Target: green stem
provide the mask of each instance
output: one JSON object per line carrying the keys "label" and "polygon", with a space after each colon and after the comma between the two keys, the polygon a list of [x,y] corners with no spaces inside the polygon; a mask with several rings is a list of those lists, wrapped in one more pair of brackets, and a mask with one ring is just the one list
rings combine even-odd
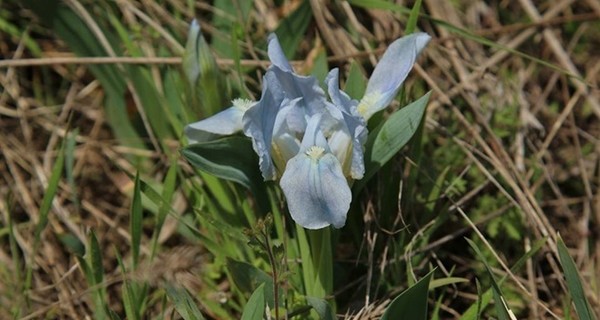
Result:
{"label": "green stem", "polygon": [[318,230],[314,230],[308,231],[310,242],[314,278],[313,292],[308,294],[321,298],[325,298],[333,292],[333,261],[331,243],[331,229],[328,227]]}

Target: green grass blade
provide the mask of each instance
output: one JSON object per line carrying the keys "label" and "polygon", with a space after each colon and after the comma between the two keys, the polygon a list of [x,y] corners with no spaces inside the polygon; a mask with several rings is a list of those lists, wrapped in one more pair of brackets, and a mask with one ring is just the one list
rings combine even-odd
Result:
{"label": "green grass blade", "polygon": [[564,273],[569,291],[575,306],[579,319],[584,320],[595,320],[596,318],[593,313],[584,291],[581,281],[581,279],[575,263],[569,254],[563,240],[559,237],[557,242],[557,246],[560,262],[564,271]]}
{"label": "green grass blade", "polygon": [[405,31],[406,36],[407,35],[412,33],[415,32],[421,6],[422,0],[416,0],[414,4],[412,9],[411,9],[407,24]]}
{"label": "green grass blade", "polygon": [[[492,296],[492,287],[482,294],[479,294],[479,298],[477,302],[470,306],[467,310],[461,317],[461,319],[466,320],[480,319],[480,312],[490,303]],[[529,259],[539,252],[540,249],[543,248],[547,240],[546,237],[535,242],[534,243],[529,251],[524,254],[511,268],[511,272],[516,272],[522,268]],[[507,278],[507,276],[503,276],[497,283],[502,284]],[[476,283],[479,285],[479,282]]]}
{"label": "green grass blade", "polygon": [[289,58],[293,58],[302,40],[304,40],[306,32],[312,18],[312,10],[309,1],[305,0],[295,11],[280,21],[279,25],[275,31],[279,39],[282,48],[285,54]]}
{"label": "green grass blade", "polygon": [[[34,258],[36,254],[40,244],[42,233],[46,227],[48,222],[48,217],[52,204],[57,192],[59,183],[62,176],[64,165],[64,160],[65,154],[63,145],[59,150],[59,152],[52,169],[50,177],[39,210],[39,216],[34,233],[34,242],[31,254]],[[33,272],[33,264],[29,264],[27,267],[25,282],[25,288],[27,289],[31,288],[31,284]],[[31,261],[36,261],[32,257]]]}
{"label": "green grass blade", "polygon": [[492,271],[485,258],[483,254],[476,245],[475,243],[468,239],[466,239],[468,243],[475,252],[480,260],[483,262],[486,269],[491,279],[493,297],[494,295],[496,314],[499,320],[509,320],[511,319],[508,308],[505,304],[503,295],[499,285],[496,281]]}
{"label": "green grass blade", "polygon": [[178,313],[186,320],[201,320],[205,319],[204,317],[198,308],[194,300],[186,290],[182,288],[178,288],[168,285],[166,289],[167,294],[172,302],[173,302]]}
{"label": "green grass blade", "polygon": [[135,177],[133,196],[131,210],[130,228],[131,236],[132,258],[133,266],[134,270],[137,267],[139,260],[140,247],[142,230],[142,224],[143,212],[141,196],[140,185],[139,173],[137,173]]}

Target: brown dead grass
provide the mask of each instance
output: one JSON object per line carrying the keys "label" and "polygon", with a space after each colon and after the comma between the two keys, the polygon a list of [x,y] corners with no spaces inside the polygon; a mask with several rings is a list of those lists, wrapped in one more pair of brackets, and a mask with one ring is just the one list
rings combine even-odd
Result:
{"label": "brown dead grass", "polygon": [[[596,311],[600,311],[598,291],[600,268],[600,101],[600,6],[596,0],[578,1],[501,1],[492,6],[483,2],[460,1],[455,5],[445,1],[425,0],[423,11],[432,17],[485,36],[507,48],[514,49],[550,63],[562,70],[552,69],[507,51],[494,49],[462,38],[423,18],[419,28],[435,36],[406,87],[421,77],[434,93],[428,110],[427,133],[460,145],[467,164],[477,167],[487,180],[485,186],[465,194],[452,209],[478,234],[479,228],[462,209],[489,188],[494,188],[510,200],[511,205],[520,209],[528,229],[523,245],[525,250],[541,237],[549,237],[544,254],[528,262],[526,273],[512,274],[501,253],[497,253],[498,274],[507,275],[529,303],[527,315],[530,319],[561,318],[565,284],[556,253],[556,237],[559,232],[568,244],[584,278],[589,299]],[[88,290],[76,261],[56,236],[70,232],[84,242],[87,230],[94,229],[106,251],[105,269],[117,279],[119,274],[112,247],[120,243],[128,243],[128,216],[132,183],[122,170],[134,171],[126,158],[137,151],[118,146],[112,137],[103,113],[102,90],[83,65],[91,62],[74,58],[58,40],[52,38],[36,39],[44,49],[47,67],[35,66],[41,62],[19,60],[29,57],[21,40],[0,35],[0,55],[9,59],[0,62],[0,217],[4,227],[12,220],[18,253],[30,260],[33,231],[59,140],[64,139],[70,118],[70,128],[78,128],[74,171],[78,190],[71,190],[66,182],[61,183],[36,261],[31,295],[34,313],[30,318],[43,314],[75,319],[91,316]],[[390,12],[352,8],[347,2],[330,2],[325,7],[320,1],[310,0],[314,15],[311,36],[302,47],[306,51],[318,42],[333,55],[331,61],[344,67],[350,59],[364,58],[374,64],[378,50],[402,34],[405,19]],[[12,276],[23,263],[16,261],[4,234],[0,244],[0,318],[9,317],[10,300],[23,298],[15,293],[19,287]],[[163,24],[176,25],[183,31],[183,22],[174,20],[164,9],[147,2],[122,1],[124,13],[150,18],[145,22],[160,31]],[[499,139],[489,121],[491,115],[508,105],[518,105],[518,132],[507,139]],[[291,8],[273,11],[272,1],[256,1],[254,19],[269,31]],[[383,312],[385,303],[367,300],[367,305],[353,319],[375,319]],[[464,234],[457,231],[425,248],[431,251]],[[464,135],[449,134],[442,123],[461,123]],[[180,267],[161,271],[187,278],[192,266]],[[347,21],[359,32],[356,42],[340,25]],[[469,269],[473,262],[463,257],[456,257],[458,269]],[[141,154],[162,167],[160,154],[149,151]],[[469,303],[476,299],[472,291],[454,293]],[[181,46],[166,33],[160,34],[176,51]],[[461,313],[448,305],[443,307],[449,319]],[[178,57],[165,61],[149,59],[143,63],[178,63]],[[72,192],[77,192],[81,205],[70,202]],[[128,248],[117,245],[118,251],[126,256]],[[211,10],[210,6],[199,4],[202,10]],[[160,176],[164,173],[157,169],[152,175]],[[298,5],[298,1],[289,1],[288,6]],[[311,60],[298,62],[301,68]],[[209,33],[212,26],[202,26]],[[60,56],[63,61],[50,60]],[[42,92],[35,91],[42,84]]]}

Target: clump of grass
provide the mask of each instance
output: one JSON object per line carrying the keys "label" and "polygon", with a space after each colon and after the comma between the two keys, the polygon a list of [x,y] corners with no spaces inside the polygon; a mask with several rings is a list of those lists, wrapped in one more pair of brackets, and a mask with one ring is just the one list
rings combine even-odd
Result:
{"label": "clump of grass", "polygon": [[[594,46],[599,40],[600,9],[592,2],[508,1],[494,7],[483,2],[449,2],[423,1],[419,15],[410,15],[410,8],[383,1],[316,2],[215,1],[211,4],[180,1],[138,2],[87,2],[47,1],[44,7],[29,1],[1,4],[0,17],[0,122],[0,318],[143,318],[168,317],[174,309],[184,317],[202,314],[207,318],[232,319],[261,313],[247,307],[262,298],[272,312],[274,300],[266,284],[278,268],[277,302],[280,313],[300,318],[327,317],[326,301],[306,299],[301,251],[312,241],[290,223],[277,188],[260,184],[267,197],[260,199],[243,187],[194,170],[177,152],[185,144],[181,133],[184,125],[226,107],[231,97],[257,98],[266,65],[265,40],[269,32],[276,32],[295,69],[322,77],[330,67],[339,66],[347,92],[357,98],[382,50],[412,24],[435,37],[393,106],[397,109],[432,89],[425,124],[405,148],[357,191],[346,228],[333,233],[333,296],[327,297],[340,317],[365,319],[383,316],[395,297],[436,268],[429,284],[429,318],[511,318],[569,318],[592,319],[600,310],[598,283],[599,160],[600,112],[598,90],[600,63]],[[180,67],[188,24],[197,16],[221,74],[219,95],[211,100],[195,94],[200,89],[188,86]],[[254,227],[269,211],[274,218],[267,248],[252,246],[243,230]],[[388,118],[387,113],[371,119],[371,128]],[[277,261],[268,258],[269,250],[276,250]]]}

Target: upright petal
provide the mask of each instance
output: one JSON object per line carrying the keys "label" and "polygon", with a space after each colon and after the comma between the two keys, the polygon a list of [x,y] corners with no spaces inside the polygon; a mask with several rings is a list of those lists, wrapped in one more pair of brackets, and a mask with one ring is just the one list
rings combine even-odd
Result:
{"label": "upright petal", "polygon": [[316,78],[312,76],[303,76],[296,74],[284,55],[277,38],[276,34],[270,34],[268,42],[268,52],[272,65],[269,70],[275,74],[281,86],[282,91],[286,98],[290,100],[301,97],[302,98],[301,105],[309,117],[317,113],[321,112],[325,101],[325,95]]}
{"label": "upright petal", "polygon": [[294,72],[286,57],[281,47],[276,34],[273,33],[268,36],[268,55],[271,62],[276,66],[282,70],[288,72]]}
{"label": "upright petal", "polygon": [[404,81],[412,68],[418,55],[429,41],[431,37],[425,33],[414,33],[394,41],[388,48],[374,70],[368,83],[365,95],[359,104],[358,109],[361,115],[368,120],[375,113],[387,107],[396,95],[400,86]]}
{"label": "upright petal", "polygon": [[259,167],[265,180],[275,180],[277,176],[275,168],[271,157],[272,141],[274,127],[276,118],[281,104],[283,100],[280,89],[277,82],[272,73],[267,72],[263,79],[263,89],[260,101],[245,113],[242,120],[244,133],[252,139],[254,149],[259,157]]}
{"label": "upright petal", "polygon": [[[329,112],[342,123],[340,129],[332,134],[328,143],[342,164],[346,174],[348,166],[350,169],[350,176],[354,179],[362,179],[365,170],[364,163],[364,152],[363,147],[367,139],[368,132],[364,118],[358,114],[356,106],[357,102],[353,100],[344,92],[339,89],[339,72],[337,68],[331,70],[326,79],[329,95],[333,103],[337,110],[332,110],[329,107]],[[352,151],[350,163],[346,162],[348,158],[348,151]]]}
{"label": "upright petal", "polygon": [[285,195],[292,218],[299,224],[308,229],[319,229],[331,225],[337,228],[344,226],[351,201],[351,191],[343,174],[341,166],[337,158],[330,152],[325,139],[320,129],[320,115],[311,117],[302,143],[301,150],[296,156],[289,161],[280,182],[281,187]]}

